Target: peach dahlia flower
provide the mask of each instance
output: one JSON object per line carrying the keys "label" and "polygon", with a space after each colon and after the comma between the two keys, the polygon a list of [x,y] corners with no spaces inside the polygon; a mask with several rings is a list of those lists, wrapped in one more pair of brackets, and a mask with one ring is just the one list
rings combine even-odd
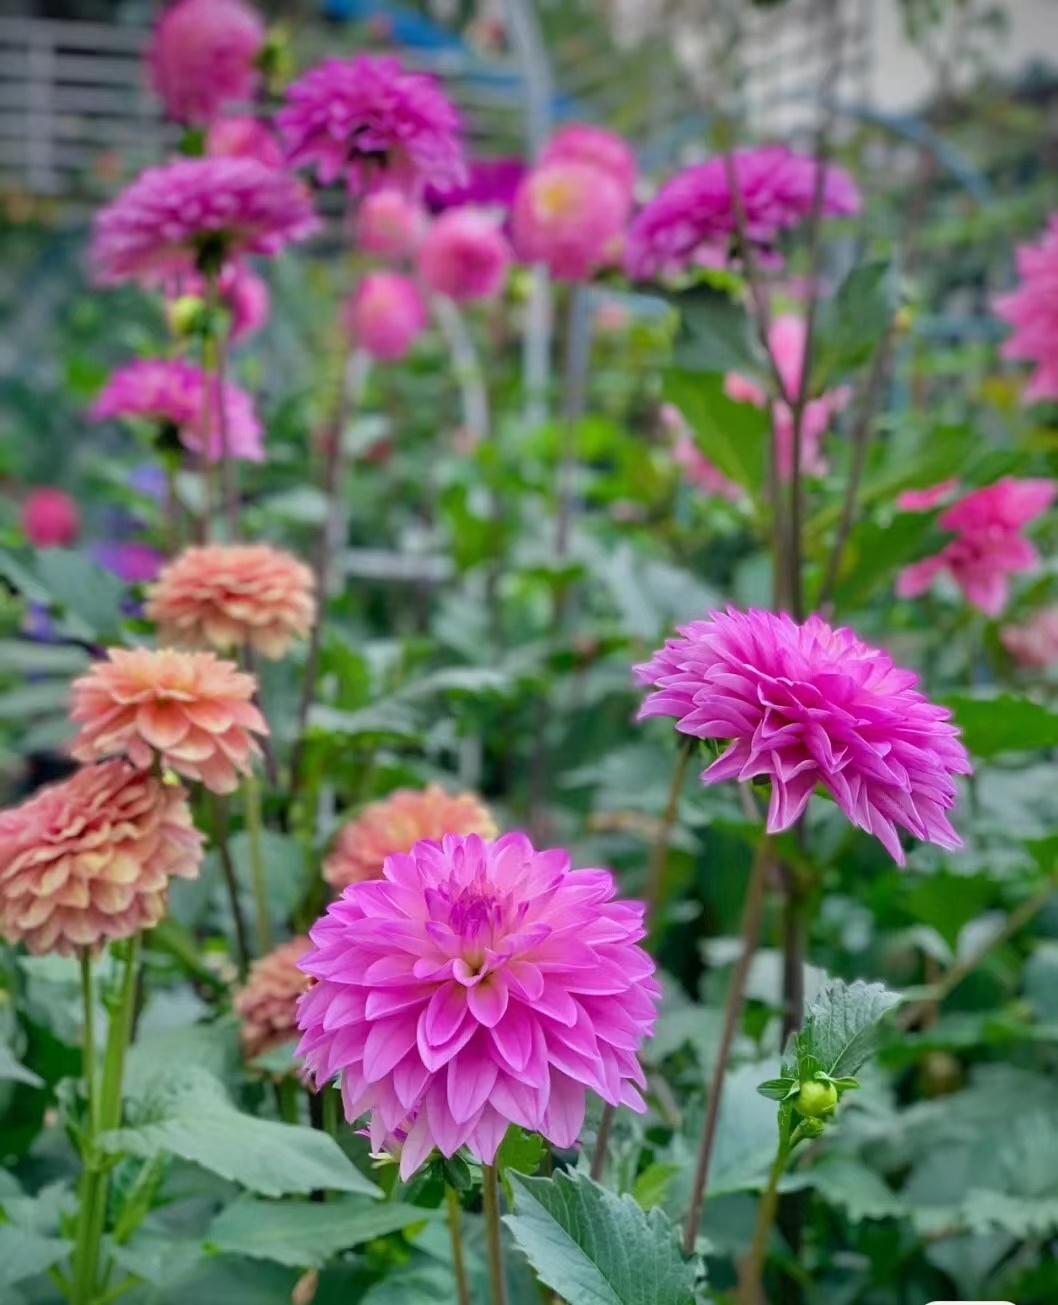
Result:
{"label": "peach dahlia flower", "polygon": [[234,1011],[241,1021],[241,1036],[247,1060],[252,1060],[298,1037],[296,1003],[299,996],[309,988],[310,979],[298,967],[298,962],[311,945],[307,936],[298,936],[278,946],[252,964],[245,984],[234,1000]]}
{"label": "peach dahlia flower", "polygon": [[73,683],[71,718],[82,727],[70,750],[82,762],[124,753],[137,768],[150,768],[156,754],[166,766],[222,795],[236,790],[240,775],[250,773],[253,757],[261,752],[254,734],[268,734],[267,722],[252,700],[257,685],[254,678],[208,652],[115,648]]}

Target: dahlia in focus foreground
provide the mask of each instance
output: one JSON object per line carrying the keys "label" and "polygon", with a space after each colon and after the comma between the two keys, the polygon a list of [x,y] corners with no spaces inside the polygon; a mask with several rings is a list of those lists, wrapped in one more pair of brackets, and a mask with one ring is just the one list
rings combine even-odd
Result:
{"label": "dahlia in focus foreground", "polygon": [[581,281],[611,260],[623,231],[628,207],[627,197],[612,176],[591,165],[576,160],[560,159],[542,164],[527,175],[517,194],[512,214],[512,233],[515,250],[524,263],[543,263],[557,280]]}
{"label": "dahlia in focus foreground", "polygon": [[314,945],[300,967],[318,981],[299,1001],[298,1023],[303,1035],[297,1051],[319,1087],[340,1073],[345,1115],[351,1121],[370,1111],[373,1149],[402,1129],[400,1174],[406,1181],[435,1147],[449,1157],[465,1143],[476,1158],[490,1164],[510,1123],[541,1133],[559,1147],[573,1146],[580,1132],[589,1088],[611,1104],[646,1109],[638,1090],[646,1081],[635,1052],[653,1029],[659,989],[651,959],[637,943],[644,934],[642,904],[614,901],[615,881],[605,869],[571,870],[567,852],[535,850],[525,835],[512,832],[491,843],[474,835],[417,843],[409,854],[388,857],[381,880],[352,884],[309,932]]}
{"label": "dahlia in focus foreground", "polygon": [[173,428],[181,443],[192,452],[204,452],[210,462],[220,461],[226,449],[229,457],[257,462],[263,461],[262,430],[249,395],[234,383],[225,381],[223,392],[223,439],[220,401],[216,378],[195,365],[182,359],[142,358],[119,367],[111,374],[89,413],[93,419],[142,419]]}
{"label": "dahlia in focus foreground", "polygon": [[96,284],[109,285],[133,280],[149,289],[161,285],[168,278],[187,271],[218,272],[225,262],[249,253],[276,254],[288,243],[306,238],[319,225],[305,188],[294,178],[248,157],[185,158],[143,171],[126,190],[97,214],[88,256]]}
{"label": "dahlia in focus foreground", "polygon": [[340,309],[340,321],[353,343],[376,361],[391,362],[403,358],[427,325],[426,309],[416,283],[404,274],[388,271],[376,271],[364,276],[353,295],[344,301]]}
{"label": "dahlia in focus foreground", "polygon": [[344,180],[350,194],[362,194],[384,186],[418,193],[427,182],[442,188],[462,182],[465,170],[459,118],[454,106],[431,76],[406,71],[397,59],[385,56],[360,55],[347,59],[326,59],[294,81],[286,90],[286,102],[275,119],[286,145],[288,162],[295,166],[312,166],[321,184]]}
{"label": "dahlia in focus foreground", "polygon": [[386,857],[396,853],[408,853],[419,840],[440,840],[444,834],[459,835],[477,834],[484,838],[493,838],[499,832],[488,809],[471,793],[451,795],[438,785],[432,783],[423,790],[399,789],[381,800],[369,804],[340,830],[332,850],[323,865],[323,877],[336,888],[343,888],[351,883],[381,878]]}
{"label": "dahlia in focus foreground", "polygon": [[309,978],[297,965],[311,945],[308,937],[298,936],[278,946],[252,964],[245,984],[237,994],[233,1004],[235,1013],[241,1021],[241,1037],[246,1059],[252,1060],[293,1040],[298,1036],[297,1017],[297,1000],[309,987]]}
{"label": "dahlia in focus foreground", "polygon": [[1009,358],[1029,361],[1035,364],[1035,369],[1023,393],[1023,402],[1030,403],[1045,400],[1058,400],[1058,214],[1050,216],[1047,229],[1037,243],[1018,245],[1016,252],[1017,268],[1021,283],[1017,289],[996,299],[993,306],[997,314],[1015,329],[1002,348],[1002,353]]}
{"label": "dahlia in focus foreground", "polygon": [[950,850],[962,844],[946,816],[958,796],[952,776],[971,773],[970,762],[947,709],[930,703],[917,688],[918,676],[896,667],[887,654],[864,643],[848,628],[832,628],[815,614],[799,625],[783,613],[727,610],[687,624],[645,663],[634,668],[638,683],[653,687],[638,716],[674,716],[679,732],[699,738],[729,740],[731,745],[701,774],[704,783],[767,777],[773,786],[766,828],[772,833],[788,829],[804,811],[816,784],[824,785],[851,823],[876,836],[899,865],[905,862],[897,827]]}
{"label": "dahlia in focus foreground", "polygon": [[188,547],[164,568],[148,591],[145,615],[157,624],[162,642],[190,648],[212,647],[222,651],[250,646],[268,658],[283,658],[292,642],[308,637],[316,616],[315,581],[310,570],[290,554],[265,544],[231,545]]}
{"label": "dahlia in focus foreground", "polygon": [[128,937],[153,926],[164,916],[170,877],[195,878],[202,856],[202,836],[194,827],[184,790],[118,760],[79,769],[70,779],[43,789],[17,808],[0,813],[0,935],[14,943],[22,941],[33,954],[53,952],[66,955]]}
{"label": "dahlia in focus foreground", "polygon": [[265,30],[259,15],[241,0],[177,0],[161,15],[146,53],[152,87],[163,102],[168,118],[190,125],[207,125],[225,103],[250,101],[257,88],[261,76],[255,62],[265,43]]}
{"label": "dahlia in focus foreground", "polygon": [[434,222],[423,239],[417,254],[417,268],[422,281],[431,292],[444,295],[459,303],[494,298],[503,288],[511,258],[510,247],[497,221],[486,211],[469,207],[448,210]]}
{"label": "dahlia in focus foreground", "polygon": [[261,752],[254,734],[268,734],[267,722],[252,700],[257,685],[253,677],[209,652],[115,648],[73,682],[70,718],[82,728],[70,747],[72,755],[83,762],[123,754],[140,770],[151,767],[156,753],[163,765],[221,795],[236,790],[240,775],[251,773],[252,758]]}
{"label": "dahlia in focus foreground", "polygon": [[[625,251],[625,269],[632,278],[646,278],[683,268],[703,248],[731,253],[731,241],[738,228],[735,200],[729,177],[730,165],[722,156],[679,172],[641,209],[631,224]],[[731,158],[748,239],[766,253],[782,231],[793,227],[812,215],[818,164],[813,158],[796,153],[785,146],[763,146],[734,151]],[[856,214],[862,201],[854,182],[841,168],[828,164],[823,183],[821,216],[825,218]]]}
{"label": "dahlia in focus foreground", "polygon": [[1005,477],[989,486],[966,494],[943,511],[937,519],[941,528],[955,532],[955,537],[938,554],[907,566],[897,576],[896,593],[903,598],[914,598],[928,591],[938,576],[947,573],[969,603],[993,618],[1001,614],[1009,598],[1009,575],[1033,571],[1039,563],[1039,552],[1022,533],[1024,527],[1050,507],[1058,493],[1058,482],[1047,479]]}

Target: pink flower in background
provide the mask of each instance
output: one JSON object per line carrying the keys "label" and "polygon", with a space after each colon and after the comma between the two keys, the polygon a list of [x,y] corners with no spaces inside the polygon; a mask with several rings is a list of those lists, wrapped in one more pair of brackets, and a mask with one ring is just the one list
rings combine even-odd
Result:
{"label": "pink flower in background", "polygon": [[[700,246],[720,245],[729,249],[737,227],[735,204],[724,157],[717,157],[675,175],[641,210],[631,224],[625,251],[625,268],[631,278],[644,279],[686,266]],[[766,251],[782,231],[793,227],[812,215],[817,161],[780,145],[735,150],[732,157],[749,239]],[[822,217],[849,216],[858,212],[862,201],[855,183],[841,168],[828,164],[823,189]]]}
{"label": "pink flower in background", "polygon": [[287,87],[286,103],[275,118],[292,165],[312,167],[323,185],[343,180],[351,194],[362,194],[383,186],[418,193],[427,182],[442,188],[462,182],[465,171],[459,116],[451,101],[431,76],[407,71],[397,59],[386,56],[358,55],[349,59],[327,59],[304,74]]}
{"label": "pink flower in background", "polygon": [[937,554],[906,567],[897,575],[896,594],[902,598],[914,598],[926,592],[941,573],[948,574],[969,603],[991,617],[997,617],[1008,603],[1010,575],[1035,570],[1040,558],[1035,546],[1021,533],[1025,525],[1049,509],[1058,491],[1058,483],[1048,479],[1018,479],[1007,476],[992,485],[965,495],[945,510],[937,520],[942,528],[955,532],[956,537]]}
{"label": "pink flower in background", "polygon": [[365,276],[355,292],[342,306],[341,314],[342,324],[356,345],[377,361],[396,361],[404,356],[427,326],[426,310],[417,286],[411,279],[398,273],[379,271]]}
{"label": "pink flower in background", "polygon": [[398,1128],[408,1131],[401,1148],[400,1176],[410,1178],[435,1147],[448,1157],[465,1144],[477,1159],[490,1164],[510,1123],[541,1133],[561,1148],[575,1144],[583,1124],[586,1091],[593,1090],[609,1103],[645,1109],[638,1087],[646,1085],[636,1050],[653,1029],[659,986],[653,976],[654,962],[638,944],[644,933],[642,904],[614,901],[615,883],[608,870],[571,870],[567,852],[536,850],[524,834],[512,833],[488,843],[475,834],[416,843],[410,853],[389,856],[381,880],[352,883],[309,933],[314,946],[300,965],[317,983],[299,1000],[300,1054],[318,1087],[340,1074],[345,1115],[351,1122],[370,1110],[372,1143],[376,1152]]}
{"label": "pink flower in background", "polygon": [[1043,669],[1058,664],[1058,607],[1053,606],[1036,612],[1023,623],[1006,625],[1001,628],[999,633],[1002,644],[1020,666],[1030,669]]}
{"label": "pink flower in background", "polygon": [[218,267],[247,253],[275,254],[288,243],[304,239],[319,226],[306,189],[294,178],[250,158],[185,158],[143,171],[126,190],[97,213],[88,257],[96,284],[109,285],[133,280],[149,288],[158,286],[175,274]]}
{"label": "pink flower in background", "polygon": [[541,165],[528,174],[518,191],[512,215],[513,244],[518,257],[526,263],[544,263],[556,279],[570,281],[583,280],[610,260],[615,243],[622,235],[627,209],[626,198],[613,178],[593,166],[569,160],[560,160]]}
{"label": "pink flower in background", "polygon": [[960,484],[957,478],[951,478],[930,487],[905,491],[895,497],[895,505],[898,510],[905,512],[930,511],[937,507],[953,494]]}
{"label": "pink flower in background", "polygon": [[632,203],[637,174],[637,166],[634,152],[628,142],[620,135],[607,129],[589,124],[575,123],[561,128],[553,134],[544,148],[540,161],[544,165],[559,161],[578,162],[595,167],[612,178],[626,197],[629,210]]}
{"label": "pink flower in background", "polygon": [[687,481],[709,495],[720,497],[733,502],[743,498],[742,488],[726,476],[697,447],[694,436],[680,410],[673,403],[662,404],[660,415],[662,425],[672,439],[672,451],[673,461],[684,470]]}
{"label": "pink flower in background", "polygon": [[[137,418],[173,426],[184,447],[201,453],[204,443],[207,459],[218,462],[223,454],[217,381],[194,364],[178,359],[138,359],[114,370],[90,411],[93,420]],[[261,425],[256,416],[250,396],[232,382],[226,382],[224,388],[225,432],[229,456],[239,459],[260,462],[264,460]],[[210,401],[207,405],[207,385]]]}
{"label": "pink flower in background", "polygon": [[163,102],[168,117],[182,123],[201,126],[210,122],[224,104],[252,100],[261,79],[256,63],[265,41],[265,25],[254,9],[240,0],[177,0],[164,11],[157,24],[146,57],[152,87]]}
{"label": "pink flower in background", "polygon": [[[220,271],[217,284],[220,299],[230,316],[229,338],[231,343],[238,343],[262,328],[268,320],[271,298],[267,283],[245,262],[230,262]],[[208,280],[199,271],[189,271],[169,279],[164,291],[171,304],[186,295],[205,300],[209,293]]]}
{"label": "pink flower in background", "polygon": [[816,785],[822,783],[853,824],[876,836],[900,865],[905,861],[896,827],[950,850],[962,845],[945,813],[956,803],[955,775],[972,773],[969,760],[946,708],[931,704],[917,688],[918,676],[895,666],[888,654],[864,644],[849,628],[832,628],[815,614],[799,625],[785,614],[727,609],[683,626],[648,662],[635,668],[637,682],[655,689],[646,698],[638,716],[675,716],[679,731],[697,738],[728,740],[731,744],[701,776],[704,783],[769,777],[772,787],[767,827],[771,833],[789,828],[801,816]]}
{"label": "pink flower in background", "polygon": [[437,218],[424,237],[417,256],[417,269],[423,282],[432,293],[445,295],[459,303],[494,298],[503,290],[511,258],[510,247],[497,222],[487,211],[468,207],[448,211]]}
{"label": "pink flower in background", "polygon": [[417,203],[398,190],[382,189],[365,196],[361,202],[356,217],[356,243],[361,251],[383,258],[399,260],[410,257],[418,246],[426,225],[424,212]]}
{"label": "pink flower in background", "polygon": [[[773,403],[773,416],[780,474],[786,479],[792,474],[793,462],[794,423],[792,405],[799,391],[806,343],[806,322],[797,314],[780,314],[772,320],[769,330],[769,348],[782,381],[786,397]],[[850,396],[849,387],[841,386],[808,401],[804,407],[801,426],[801,469],[804,474],[817,475],[825,471],[826,464],[821,455],[820,444],[834,416],[846,406]],[[757,381],[737,373],[729,373],[725,379],[724,392],[732,399],[763,408],[767,402],[766,391]]]}
{"label": "pink flower in background", "polygon": [[80,514],[74,499],[64,491],[48,485],[32,489],[23,502],[20,512],[20,522],[23,532],[30,544],[37,548],[68,547],[76,539],[80,526]]}
{"label": "pink flower in background", "polygon": [[1019,245],[1016,251],[1017,268],[1021,283],[1014,291],[995,299],[993,307],[998,315],[1015,329],[1001,349],[1005,357],[1033,362],[1035,369],[1023,393],[1023,403],[1030,403],[1042,400],[1058,400],[1058,214],[1053,214],[1039,242]]}
{"label": "pink flower in background", "polygon": [[515,156],[470,160],[464,182],[443,189],[430,184],[426,186],[424,195],[427,207],[432,213],[468,204],[502,210],[506,214],[512,207],[518,190],[527,172],[527,166],[522,158]]}
{"label": "pink flower in background", "polygon": [[235,116],[216,119],[210,126],[205,137],[205,153],[211,157],[251,158],[273,169],[282,168],[284,161],[282,150],[278,140],[269,126],[259,119],[249,116]]}

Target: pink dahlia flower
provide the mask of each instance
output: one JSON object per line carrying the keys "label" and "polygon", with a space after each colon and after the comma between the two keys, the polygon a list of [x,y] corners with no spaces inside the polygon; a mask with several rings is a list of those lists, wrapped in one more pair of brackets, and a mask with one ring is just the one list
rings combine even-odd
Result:
{"label": "pink dahlia flower", "polygon": [[684,471],[686,480],[710,496],[717,496],[733,502],[743,498],[742,488],[726,476],[697,447],[694,436],[680,410],[673,404],[665,403],[660,410],[661,424],[672,439],[672,460]]}
{"label": "pink dahlia flower", "polygon": [[211,157],[251,158],[270,168],[279,169],[284,165],[283,153],[278,139],[266,123],[252,116],[234,116],[216,119],[210,126],[205,141],[205,153]]}
{"label": "pink dahlia flower", "polygon": [[[207,458],[214,462],[220,460],[224,452],[220,419],[219,395],[215,379],[194,364],[178,359],[136,359],[113,372],[90,411],[90,416],[96,420],[137,418],[172,426],[186,448],[201,453],[204,444]],[[224,388],[225,438],[229,455],[233,458],[263,462],[262,430],[249,395],[233,383],[226,382]]]}
{"label": "pink dahlia flower", "polygon": [[425,226],[425,215],[420,206],[401,191],[393,189],[382,189],[365,196],[360,205],[356,217],[356,242],[361,251],[382,258],[399,260],[410,257],[419,245]]}
{"label": "pink dahlia flower", "polygon": [[249,253],[275,254],[288,243],[306,238],[318,225],[307,190],[294,178],[250,158],[184,158],[160,167],[148,168],[96,216],[89,258],[96,284],[105,285],[133,281],[152,289],[175,274],[222,267],[226,262]]}
{"label": "pink dahlia flower", "polygon": [[646,663],[635,668],[638,683],[654,687],[640,710],[639,717],[674,716],[680,731],[693,737],[731,741],[724,753],[702,773],[703,783],[769,777],[772,787],[767,827],[771,833],[787,829],[801,816],[816,785],[823,785],[853,824],[876,836],[898,864],[905,862],[897,827],[950,850],[962,844],[945,814],[956,802],[954,775],[971,773],[970,763],[946,708],[931,704],[917,688],[916,674],[897,668],[887,654],[864,643],[848,628],[833,629],[815,614],[799,625],[785,614],[730,609],[687,624]]}
{"label": "pink dahlia flower", "polygon": [[1054,214],[1038,243],[1018,245],[1016,252],[1017,268],[1021,283],[1015,290],[996,299],[993,306],[997,314],[1015,328],[1001,350],[1006,357],[1033,362],[1035,369],[1023,394],[1023,402],[1029,403],[1045,400],[1058,400],[1058,214]]}
{"label": "pink dahlia flower", "polygon": [[932,511],[952,495],[958,487],[959,481],[954,477],[925,488],[907,490],[896,496],[895,505],[898,510],[904,512]]}
{"label": "pink dahlia flower", "polygon": [[341,318],[343,325],[355,344],[377,361],[395,361],[403,358],[427,325],[426,310],[415,282],[406,276],[394,272],[378,271],[365,276],[352,296],[342,305]]}
{"label": "pink dahlia flower", "polygon": [[298,78],[287,88],[285,105],[276,116],[277,125],[286,144],[288,161],[295,166],[313,166],[320,183],[327,184],[343,179],[352,195],[385,186],[417,193],[426,182],[442,187],[461,183],[465,173],[459,118],[454,106],[432,77],[407,71],[395,57],[359,55],[349,59],[327,59]]}
{"label": "pink dahlia flower", "polygon": [[1004,646],[1018,664],[1026,669],[1044,669],[1058,664],[1058,607],[1053,606],[1036,612],[1025,623],[1004,625],[1000,631],[1000,638]]}
{"label": "pink dahlia flower", "polygon": [[[806,322],[797,314],[782,314],[772,320],[769,330],[769,348],[782,381],[785,397],[775,402],[772,410],[780,474],[785,478],[791,477],[793,465],[794,424],[792,405],[799,391],[806,343]],[[801,469],[804,474],[819,475],[827,469],[820,450],[821,441],[834,416],[847,405],[850,395],[848,387],[840,386],[806,402],[802,416],[801,431]],[[754,380],[738,373],[729,373],[725,379],[724,391],[730,398],[763,408],[767,402],[766,390]]]}
{"label": "pink dahlia flower", "polygon": [[54,487],[44,486],[31,490],[22,504],[20,515],[22,530],[30,544],[37,548],[68,547],[76,539],[80,526],[80,515],[75,501],[64,491]]}
{"label": "pink dahlia flower", "polygon": [[[685,266],[702,246],[720,246],[729,250],[737,228],[735,203],[728,178],[728,162],[721,156],[678,173],[643,207],[631,224],[625,249],[625,268],[631,278],[644,279]],[[735,151],[732,157],[749,240],[766,252],[781,232],[804,221],[813,211],[817,161],[778,144]],[[856,184],[841,168],[828,164],[823,189],[822,217],[849,216],[859,211],[861,200]]]}
{"label": "pink dahlia flower", "polygon": [[630,209],[637,175],[637,166],[634,153],[628,142],[619,134],[598,126],[581,123],[574,123],[561,128],[549,139],[541,156],[542,165],[558,161],[578,162],[595,167],[612,178],[626,197]]}
{"label": "pink dahlia flower", "polygon": [[510,1123],[541,1133],[558,1146],[573,1146],[580,1132],[589,1088],[611,1104],[645,1109],[638,1088],[646,1082],[635,1052],[653,1027],[659,990],[651,958],[638,944],[644,933],[642,904],[614,901],[615,884],[608,870],[572,870],[565,851],[536,851],[525,835],[514,832],[488,843],[475,834],[418,842],[409,853],[389,856],[381,880],[351,884],[309,933],[314,945],[300,965],[317,982],[299,1002],[298,1022],[303,1034],[298,1050],[318,1086],[339,1074],[346,1117],[351,1121],[369,1111],[375,1151],[398,1129],[406,1128],[399,1169],[405,1180],[420,1167],[435,1146],[448,1157],[465,1144],[476,1158],[490,1164]]}
{"label": "pink dahlia flower", "polygon": [[[217,279],[217,288],[221,303],[229,315],[229,339],[232,344],[239,343],[262,328],[268,320],[270,308],[270,293],[267,283],[243,261],[225,264]],[[179,312],[178,301],[187,298],[205,300],[210,292],[207,280],[200,272],[190,271],[170,279],[164,288],[173,315]]]}
{"label": "pink dahlia flower", "polygon": [[1021,479],[1006,477],[988,487],[966,494],[938,516],[938,524],[956,535],[938,554],[904,568],[897,577],[896,595],[911,599],[928,591],[939,574],[948,573],[968,602],[992,618],[1001,614],[1009,598],[1009,575],[1035,570],[1040,558],[1035,546],[1022,533],[1023,527],[1050,508],[1058,491],[1058,482],[1047,479]]}
{"label": "pink dahlia flower", "polygon": [[210,122],[224,104],[251,100],[261,79],[256,62],[265,42],[265,28],[260,16],[241,0],[177,0],[164,11],[157,24],[146,56],[152,87],[163,102],[168,117],[182,123],[202,126]]}
{"label": "pink dahlia flower", "polygon": [[512,215],[512,231],[515,250],[522,262],[545,264],[556,279],[571,281],[583,280],[610,260],[615,244],[622,235],[628,207],[626,197],[613,177],[590,164],[564,159],[540,165],[527,175],[518,192]]}
{"label": "pink dahlia flower", "polygon": [[417,254],[417,267],[421,280],[432,293],[445,295],[459,303],[494,298],[502,291],[511,259],[510,247],[497,221],[485,210],[464,207],[450,210],[438,217],[424,237]]}

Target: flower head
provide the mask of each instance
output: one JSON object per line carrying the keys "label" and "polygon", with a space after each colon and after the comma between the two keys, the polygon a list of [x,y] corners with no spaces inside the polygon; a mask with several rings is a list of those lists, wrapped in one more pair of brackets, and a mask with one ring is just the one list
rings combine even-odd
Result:
{"label": "flower head", "polygon": [[579,1135],[589,1088],[609,1102],[644,1109],[638,1089],[646,1083],[635,1052],[652,1030],[659,991],[651,958],[637,944],[644,933],[642,904],[614,901],[615,881],[605,869],[572,871],[565,851],[536,851],[526,836],[514,832],[489,843],[474,835],[417,843],[409,853],[387,858],[383,879],[350,885],[309,933],[314,945],[300,966],[318,982],[299,1000],[300,1054],[318,1085],[340,1073],[346,1117],[352,1121],[369,1110],[376,1151],[388,1135],[410,1123],[401,1151],[401,1176],[410,1177],[435,1146],[448,1157],[465,1143],[476,1158],[490,1163],[510,1122],[540,1132],[558,1146],[571,1146]]}
{"label": "flower head", "polygon": [[551,136],[541,155],[541,164],[564,160],[579,162],[595,167],[612,178],[626,196],[630,208],[637,175],[637,165],[633,149],[621,135],[604,128],[586,123],[574,123],[562,127]]}
{"label": "flower head", "polygon": [[418,250],[417,267],[421,279],[431,292],[444,295],[458,302],[463,302],[493,298],[502,291],[511,258],[510,247],[497,221],[487,211],[467,206],[442,213],[428,230]]}
{"label": "flower head", "polygon": [[[642,279],[679,269],[691,261],[702,246],[728,248],[738,226],[727,159],[718,157],[678,173],[644,206],[632,222],[625,250],[625,269],[632,278]],[[813,211],[817,166],[816,160],[779,145],[736,150],[731,158],[749,239],[766,253],[781,232],[804,221]],[[823,182],[822,217],[851,215],[859,211],[861,197],[853,181],[843,170],[830,163]]]}
{"label": "flower head", "polygon": [[405,355],[428,324],[426,310],[415,282],[408,277],[397,272],[377,271],[365,276],[351,297],[341,307],[341,322],[355,345],[378,361],[397,361]]}
{"label": "flower head", "polygon": [[376,191],[364,197],[359,207],[356,219],[356,239],[359,250],[382,258],[399,259],[410,257],[418,246],[425,226],[424,213],[420,206],[401,191],[387,188]]}
{"label": "flower head", "polygon": [[1015,329],[1003,346],[1002,353],[1009,358],[1027,360],[1036,367],[1022,395],[1025,403],[1058,399],[1058,214],[1053,214],[1039,242],[1017,246],[1016,258],[1020,284],[1015,290],[996,299],[993,306],[997,314]]}
{"label": "flower head", "polygon": [[703,783],[767,776],[773,784],[767,824],[770,833],[787,829],[801,816],[817,783],[827,789],[851,823],[876,836],[899,864],[905,860],[896,827],[948,849],[961,844],[945,813],[957,799],[953,775],[970,773],[970,763],[946,708],[931,704],[917,688],[917,675],[896,667],[887,654],[864,643],[848,628],[832,628],[815,614],[799,625],[786,615],[754,610],[743,613],[730,609],[687,624],[635,672],[638,683],[652,687],[639,716],[674,716],[680,732],[699,738],[729,740],[729,747],[702,774]]}
{"label": "flower head", "polygon": [[241,1036],[246,1059],[252,1060],[293,1040],[298,1036],[296,1001],[309,987],[309,978],[297,965],[311,945],[308,937],[298,936],[278,946],[252,964],[245,984],[234,998],[234,1010],[241,1022]]}
{"label": "flower head", "polygon": [[442,188],[428,183],[424,196],[428,209],[434,213],[468,204],[498,210],[506,214],[512,207],[519,187],[527,171],[526,164],[520,156],[472,159],[468,166],[463,183]]}
{"label": "flower head", "polygon": [[662,425],[672,438],[672,461],[683,470],[687,481],[708,495],[720,497],[732,502],[740,500],[744,496],[741,487],[729,478],[697,448],[694,436],[680,410],[670,403],[663,404],[660,413]]}
{"label": "flower head", "polygon": [[201,125],[209,123],[224,104],[252,100],[261,76],[255,62],[265,42],[265,28],[258,14],[241,0],[177,0],[164,11],[157,24],[146,55],[152,86],[163,102],[168,117],[184,124]]}
{"label": "flower head", "polygon": [[82,727],[71,745],[71,755],[84,762],[124,754],[138,769],[150,768],[156,755],[163,765],[217,793],[226,794],[237,789],[240,775],[249,774],[260,747],[254,735],[268,734],[267,722],[252,700],[257,685],[253,677],[210,652],[113,648],[73,683],[70,717]]}
{"label": "flower head", "polygon": [[628,207],[627,198],[614,178],[593,165],[574,160],[560,159],[540,165],[527,175],[518,192],[512,215],[513,244],[518,255],[526,263],[543,263],[558,280],[581,281],[609,261],[613,248],[622,235]]}
{"label": "flower head", "polygon": [[230,116],[216,119],[209,127],[205,140],[205,154],[212,157],[252,158],[270,168],[279,169],[284,163],[282,149],[276,136],[266,123],[257,118],[249,116]]}
{"label": "flower head", "polygon": [[1058,482],[1046,479],[1021,479],[1006,477],[987,487],[964,495],[938,516],[938,524],[956,535],[938,554],[905,567],[897,578],[896,593],[903,598],[914,598],[928,591],[939,574],[948,573],[968,602],[993,618],[1001,614],[1009,598],[1009,575],[1035,570],[1040,558],[1035,546],[1021,533],[1024,526],[1049,508],[1058,492]]}
{"label": "flower head", "polygon": [[1000,639],[1006,649],[1020,666],[1030,669],[1045,669],[1058,663],[1058,607],[1053,606],[1037,611],[1024,623],[1004,625],[1000,631]]}
{"label": "flower head", "polygon": [[426,182],[443,187],[461,182],[465,173],[458,111],[431,76],[407,71],[396,58],[360,54],[350,59],[327,59],[298,78],[287,88],[286,103],[275,119],[287,147],[288,162],[296,166],[313,166],[320,183],[328,184],[343,178],[350,193],[360,194],[385,186],[417,193]]}
{"label": "flower head", "polygon": [[151,289],[176,274],[220,269],[224,263],[248,253],[275,254],[288,243],[306,238],[318,225],[306,189],[294,178],[251,158],[186,158],[145,170],[132,184],[96,216],[89,256],[96,283],[105,285],[134,281]]}
{"label": "flower head", "polygon": [[371,803],[341,829],[323,868],[324,878],[336,888],[345,888],[348,884],[382,877],[385,858],[393,854],[409,852],[414,844],[424,839],[437,840],[446,834],[460,835],[477,834],[485,838],[495,837],[498,831],[490,812],[473,794],[467,793],[452,796],[438,785],[430,784],[424,790],[398,789],[380,801]]}
{"label": "flower head", "polygon": [[148,591],[145,615],[158,624],[160,636],[165,643],[192,648],[212,647],[222,651],[250,646],[267,658],[282,658],[293,641],[307,638],[316,615],[315,582],[310,570],[290,554],[265,544],[188,547],[164,568]]}
{"label": "flower head", "polygon": [[223,431],[216,378],[183,359],[137,359],[114,370],[90,411],[92,419],[144,419],[173,429],[183,445],[194,452],[204,452],[211,463],[222,459],[225,442],[230,457],[259,462],[263,461],[262,430],[249,395],[231,381],[224,384],[224,420]]}
{"label": "flower head", "polygon": [[80,526],[80,513],[74,500],[64,491],[52,486],[43,486],[32,489],[23,502],[20,513],[20,522],[23,532],[30,543],[36,548],[67,547],[76,539]]}
{"label": "flower head", "polygon": [[33,954],[56,952],[65,955],[127,937],[157,924],[164,914],[170,877],[195,878],[200,866],[203,838],[193,825],[184,790],[118,760],[82,768],[64,782],[43,789],[17,808],[0,813],[0,935],[12,942],[23,941]]}

